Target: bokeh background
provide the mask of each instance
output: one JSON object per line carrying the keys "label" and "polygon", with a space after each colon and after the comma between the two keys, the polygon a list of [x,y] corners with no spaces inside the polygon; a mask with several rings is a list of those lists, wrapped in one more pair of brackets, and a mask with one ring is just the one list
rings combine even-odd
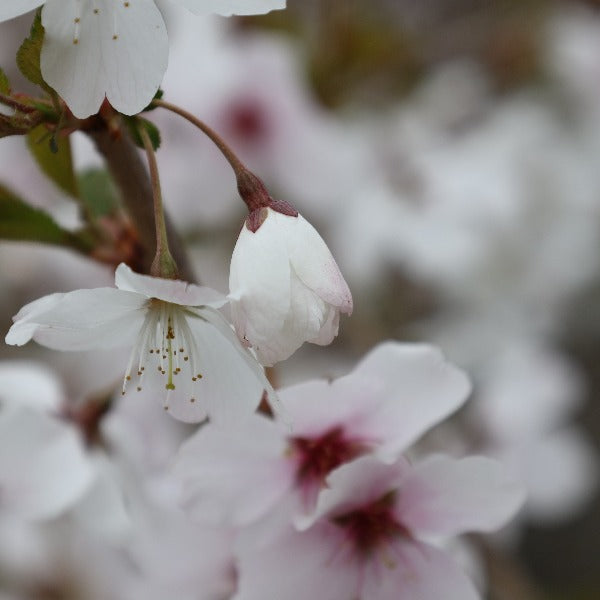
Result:
{"label": "bokeh background", "polygon": [[[331,348],[306,347],[273,371],[278,384],[344,373],[376,342],[390,338],[439,344],[451,361],[467,369],[475,385],[469,405],[450,423],[423,440],[423,447],[452,453],[481,452],[499,457],[527,484],[528,505],[513,525],[492,540],[476,541],[472,550],[486,575],[491,600],[595,600],[600,597],[600,517],[598,456],[600,433],[600,7],[600,2],[523,0],[288,0],[288,9],[260,17],[199,19],[162,2],[171,42],[170,64],[163,85],[165,98],[188,109],[214,127],[267,184],[273,195],[292,202],[318,229],[329,244],[354,294],[355,310]],[[227,165],[207,140],[175,116],[154,111],[150,117],[160,128],[163,143],[158,153],[166,205],[188,247],[199,281],[226,291],[229,260],[245,212]],[[111,269],[61,249],[0,241],[0,326],[5,332],[21,305],[45,293],[111,283]],[[0,180],[69,228],[78,226],[78,208],[38,171],[21,138],[0,140]],[[108,391],[126,359],[118,356],[58,355],[36,347],[0,348],[3,359],[36,358],[57,369],[73,403]],[[31,90],[18,74],[13,57],[31,22],[29,16],[0,25],[0,61],[17,90]],[[81,173],[102,169],[102,162],[84,135],[73,138],[76,165]]]}

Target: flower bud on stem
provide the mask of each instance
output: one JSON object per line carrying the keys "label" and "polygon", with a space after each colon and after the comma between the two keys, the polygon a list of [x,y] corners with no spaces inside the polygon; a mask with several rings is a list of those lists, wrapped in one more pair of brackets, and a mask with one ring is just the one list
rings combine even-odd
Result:
{"label": "flower bud on stem", "polygon": [[178,268],[169,250],[160,183],[157,164],[155,154],[152,143],[146,130],[141,124],[138,130],[146,152],[150,174],[153,196],[156,237],[156,253],[152,263],[150,272],[152,276],[175,280],[178,276]]}
{"label": "flower bud on stem", "polygon": [[297,212],[289,203],[282,201],[275,201],[269,194],[260,178],[253,174],[240,160],[220,136],[205,123],[187,111],[175,105],[160,99],[153,100],[153,105],[165,108],[181,116],[197,127],[214,143],[224,156],[231,166],[236,176],[238,192],[250,211],[249,224],[256,222],[260,226],[260,211],[264,208],[269,208],[290,216],[298,216]]}

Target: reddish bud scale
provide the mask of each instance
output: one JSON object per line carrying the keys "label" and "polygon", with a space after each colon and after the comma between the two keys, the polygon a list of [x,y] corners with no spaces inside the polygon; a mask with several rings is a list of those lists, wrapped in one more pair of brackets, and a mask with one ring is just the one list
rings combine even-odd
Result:
{"label": "reddish bud scale", "polygon": [[256,175],[244,168],[238,168],[236,171],[237,185],[239,194],[248,207],[249,215],[246,220],[246,225],[248,229],[254,233],[260,227],[267,217],[268,213],[265,209],[270,208],[275,211],[288,216],[297,217],[298,213],[290,203],[280,200],[275,200],[270,196],[263,183]]}

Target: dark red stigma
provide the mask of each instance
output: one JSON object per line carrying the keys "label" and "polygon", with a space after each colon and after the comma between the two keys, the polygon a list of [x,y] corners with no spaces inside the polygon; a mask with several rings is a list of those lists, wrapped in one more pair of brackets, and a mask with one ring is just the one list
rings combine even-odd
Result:
{"label": "dark red stigma", "polygon": [[396,493],[392,491],[369,504],[344,514],[336,516],[332,521],[339,527],[343,528],[352,541],[356,550],[362,554],[369,554],[379,547],[388,545],[390,541],[400,536],[410,537],[409,531],[398,522],[392,510]]}
{"label": "dark red stigma", "polygon": [[293,452],[298,458],[298,464],[296,476],[299,483],[309,482],[322,484],[330,472],[337,467],[356,458],[368,450],[366,444],[345,438],[342,427],[336,427],[317,438],[299,437],[292,438],[291,444]]}

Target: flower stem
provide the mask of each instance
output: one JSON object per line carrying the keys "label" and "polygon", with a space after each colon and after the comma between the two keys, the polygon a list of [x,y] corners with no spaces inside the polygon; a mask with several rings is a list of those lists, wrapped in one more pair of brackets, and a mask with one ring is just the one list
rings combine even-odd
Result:
{"label": "flower stem", "polygon": [[177,266],[169,250],[167,233],[162,200],[162,195],[156,158],[153,146],[147,131],[141,123],[138,128],[138,131],[146,152],[150,174],[153,197],[156,240],[156,253],[151,266],[151,275],[157,277],[170,279],[174,279],[178,277],[178,271]]}
{"label": "flower stem", "polygon": [[259,208],[271,206],[273,201],[266,189],[262,181],[245,166],[225,141],[208,125],[184,109],[178,106],[160,99],[156,99],[151,103],[155,106],[164,108],[179,115],[197,127],[214,143],[224,156],[231,166],[235,174],[239,193],[251,213]]}
{"label": "flower stem", "polygon": [[20,112],[25,113],[32,113],[38,110],[34,107],[29,105],[21,102],[10,96],[0,94],[0,103],[10,107]]}

